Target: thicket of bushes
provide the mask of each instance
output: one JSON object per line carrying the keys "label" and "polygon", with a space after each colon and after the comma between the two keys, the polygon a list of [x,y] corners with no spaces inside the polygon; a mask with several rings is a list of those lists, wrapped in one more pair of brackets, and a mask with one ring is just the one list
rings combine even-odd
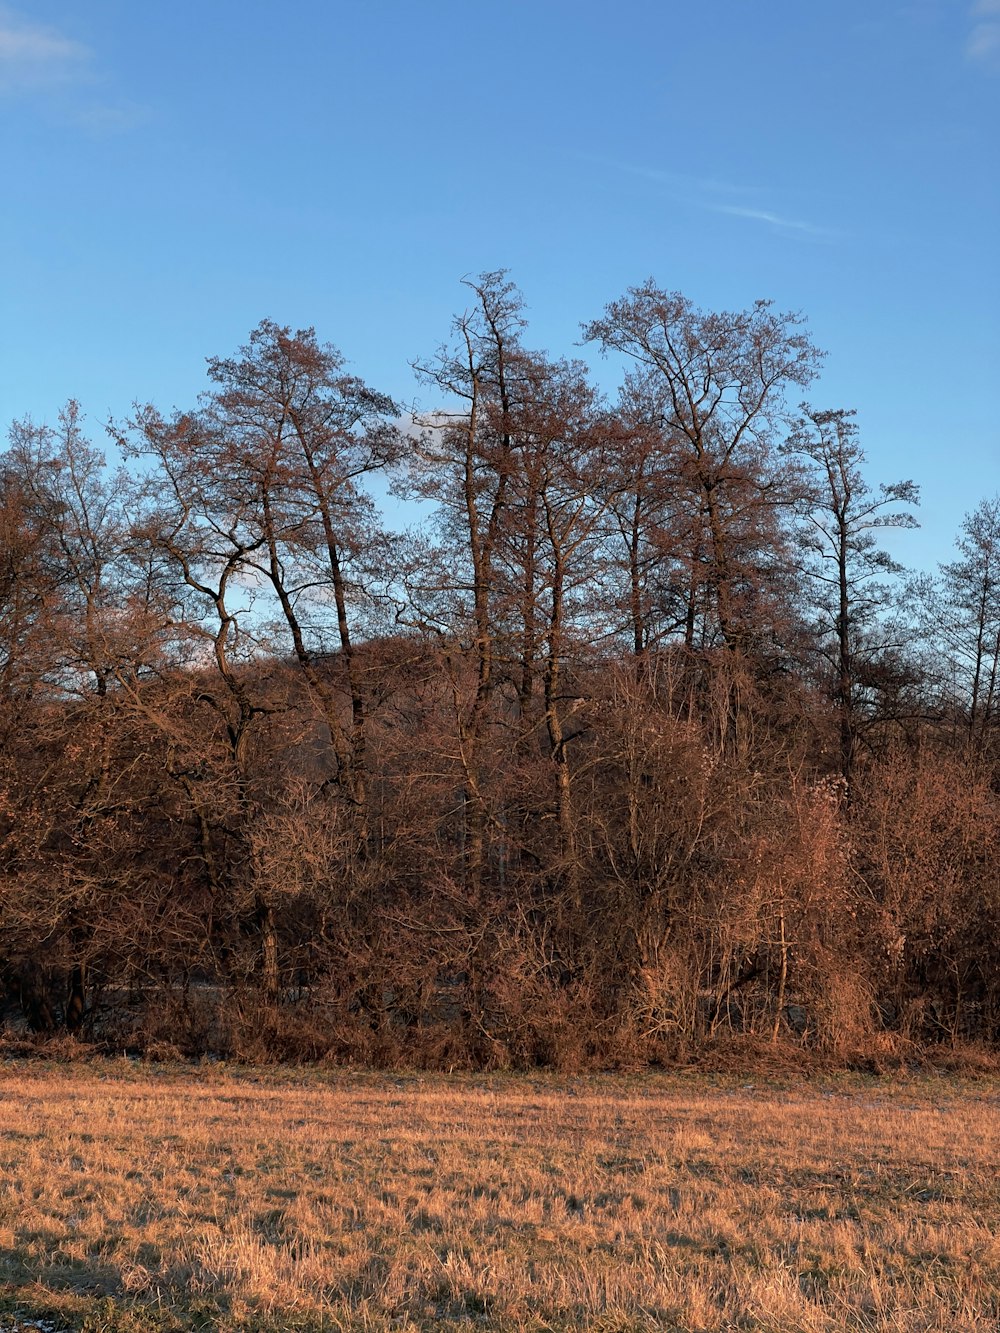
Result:
{"label": "thicket of bushes", "polygon": [[[908,576],[883,552],[880,529],[912,527],[913,483],[870,487],[852,415],[789,405],[815,376],[819,357],[797,321],[768,308],[709,315],[649,283],[612,305],[586,332],[630,366],[615,404],[598,396],[580,365],[527,351],[520,298],[502,274],[474,282],[450,343],[418,368],[429,409],[415,427],[311,334],[263,323],[235,358],[209,362],[210,389],[195,410],[166,417],[150,407],[109,428],[127,466],[109,469],[71,403],[55,428],[16,422],[0,464],[0,968],[9,1033],[73,1032],[113,1050],[471,1066],[615,1064],[681,1058],[732,1032],[849,1055],[920,1042],[996,1041],[1000,1033],[1000,796],[996,685],[1000,651],[1000,505],[983,501],[964,524],[955,560],[933,578]],[[387,533],[364,485],[377,473],[435,504],[421,532]]]}

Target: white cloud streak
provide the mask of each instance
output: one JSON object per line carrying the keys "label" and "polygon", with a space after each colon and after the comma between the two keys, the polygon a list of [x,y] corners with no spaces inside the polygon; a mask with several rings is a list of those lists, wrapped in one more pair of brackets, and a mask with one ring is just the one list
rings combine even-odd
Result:
{"label": "white cloud streak", "polygon": [[837,233],[831,229],[796,219],[786,217],[767,210],[735,205],[720,205],[704,205],[716,212],[767,224],[779,230],[798,232],[817,239],[833,239]]}
{"label": "white cloud streak", "polygon": [[695,177],[665,170],[605,159],[591,158],[592,161],[673,189],[709,194],[728,195],[753,193],[756,187],[741,185],[713,178]]}
{"label": "white cloud streak", "polygon": [[1000,22],[975,24],[968,38],[965,49],[967,58],[977,64],[1000,68]]}
{"label": "white cloud streak", "polygon": [[6,7],[0,7],[0,91],[12,93],[48,88],[76,80],[86,72],[91,53],[86,46],[65,36],[56,29],[28,21]]}
{"label": "white cloud streak", "polygon": [[965,56],[969,62],[989,69],[1000,70],[1000,0],[974,0],[969,11],[970,16],[974,21],[965,43]]}
{"label": "white cloud streak", "polygon": [[602,158],[588,157],[588,161],[637,177],[663,187],[673,200],[692,207],[766,226],[774,230],[817,241],[833,241],[839,234],[836,230],[784,215],[759,204],[765,193],[764,187],[743,185],[714,178],[689,176],[660,169]]}

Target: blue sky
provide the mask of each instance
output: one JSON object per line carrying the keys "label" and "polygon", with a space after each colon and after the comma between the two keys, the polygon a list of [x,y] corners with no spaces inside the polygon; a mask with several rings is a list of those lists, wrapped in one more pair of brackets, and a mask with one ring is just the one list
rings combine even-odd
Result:
{"label": "blue sky", "polygon": [[[418,392],[407,363],[432,351],[463,304],[462,275],[508,266],[530,304],[532,344],[571,353],[581,322],[648,275],[707,308],[739,308],[762,296],[807,315],[815,341],[830,353],[814,404],[857,408],[873,480],[912,477],[923,486],[922,532],[898,537],[898,555],[920,565],[946,558],[962,514],[1000,486],[1000,113],[1000,0],[534,0],[487,4],[391,0],[170,0],[25,0],[0,7],[0,115],[3,170],[0,419],[53,417],[65,398],[79,397],[95,429],[135,399],[187,406],[204,385],[204,357],[232,353],[261,318],[318,329],[372,384],[409,402]],[[613,388],[613,371],[594,357],[595,372]]]}

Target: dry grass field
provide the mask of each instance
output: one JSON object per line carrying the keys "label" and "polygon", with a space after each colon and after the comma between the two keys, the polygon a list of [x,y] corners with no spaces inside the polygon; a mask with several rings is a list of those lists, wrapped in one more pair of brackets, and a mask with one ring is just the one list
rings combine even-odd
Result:
{"label": "dry grass field", "polygon": [[836,1330],[997,1330],[1000,1325],[1000,1096],[995,1082],[964,1083],[939,1077],[887,1082],[859,1078],[756,1086],[701,1076],[586,1079],[309,1074],[136,1067],[125,1062],[60,1067],[7,1063],[0,1072],[0,1308],[91,1330],[185,1329]]}

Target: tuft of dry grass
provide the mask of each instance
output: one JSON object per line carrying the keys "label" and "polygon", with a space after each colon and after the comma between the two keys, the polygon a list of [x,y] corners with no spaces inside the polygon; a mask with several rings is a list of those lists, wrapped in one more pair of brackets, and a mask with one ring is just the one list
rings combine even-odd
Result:
{"label": "tuft of dry grass", "polygon": [[305,1329],[732,1330],[996,1330],[1000,1322],[1000,1097],[995,1083],[964,1084],[939,1077],[884,1083],[859,1078],[774,1087],[679,1076],[583,1079],[312,1074],[134,1067],[124,1062],[60,1068],[10,1065],[0,1075],[0,1272],[5,1304],[90,1329]]}

